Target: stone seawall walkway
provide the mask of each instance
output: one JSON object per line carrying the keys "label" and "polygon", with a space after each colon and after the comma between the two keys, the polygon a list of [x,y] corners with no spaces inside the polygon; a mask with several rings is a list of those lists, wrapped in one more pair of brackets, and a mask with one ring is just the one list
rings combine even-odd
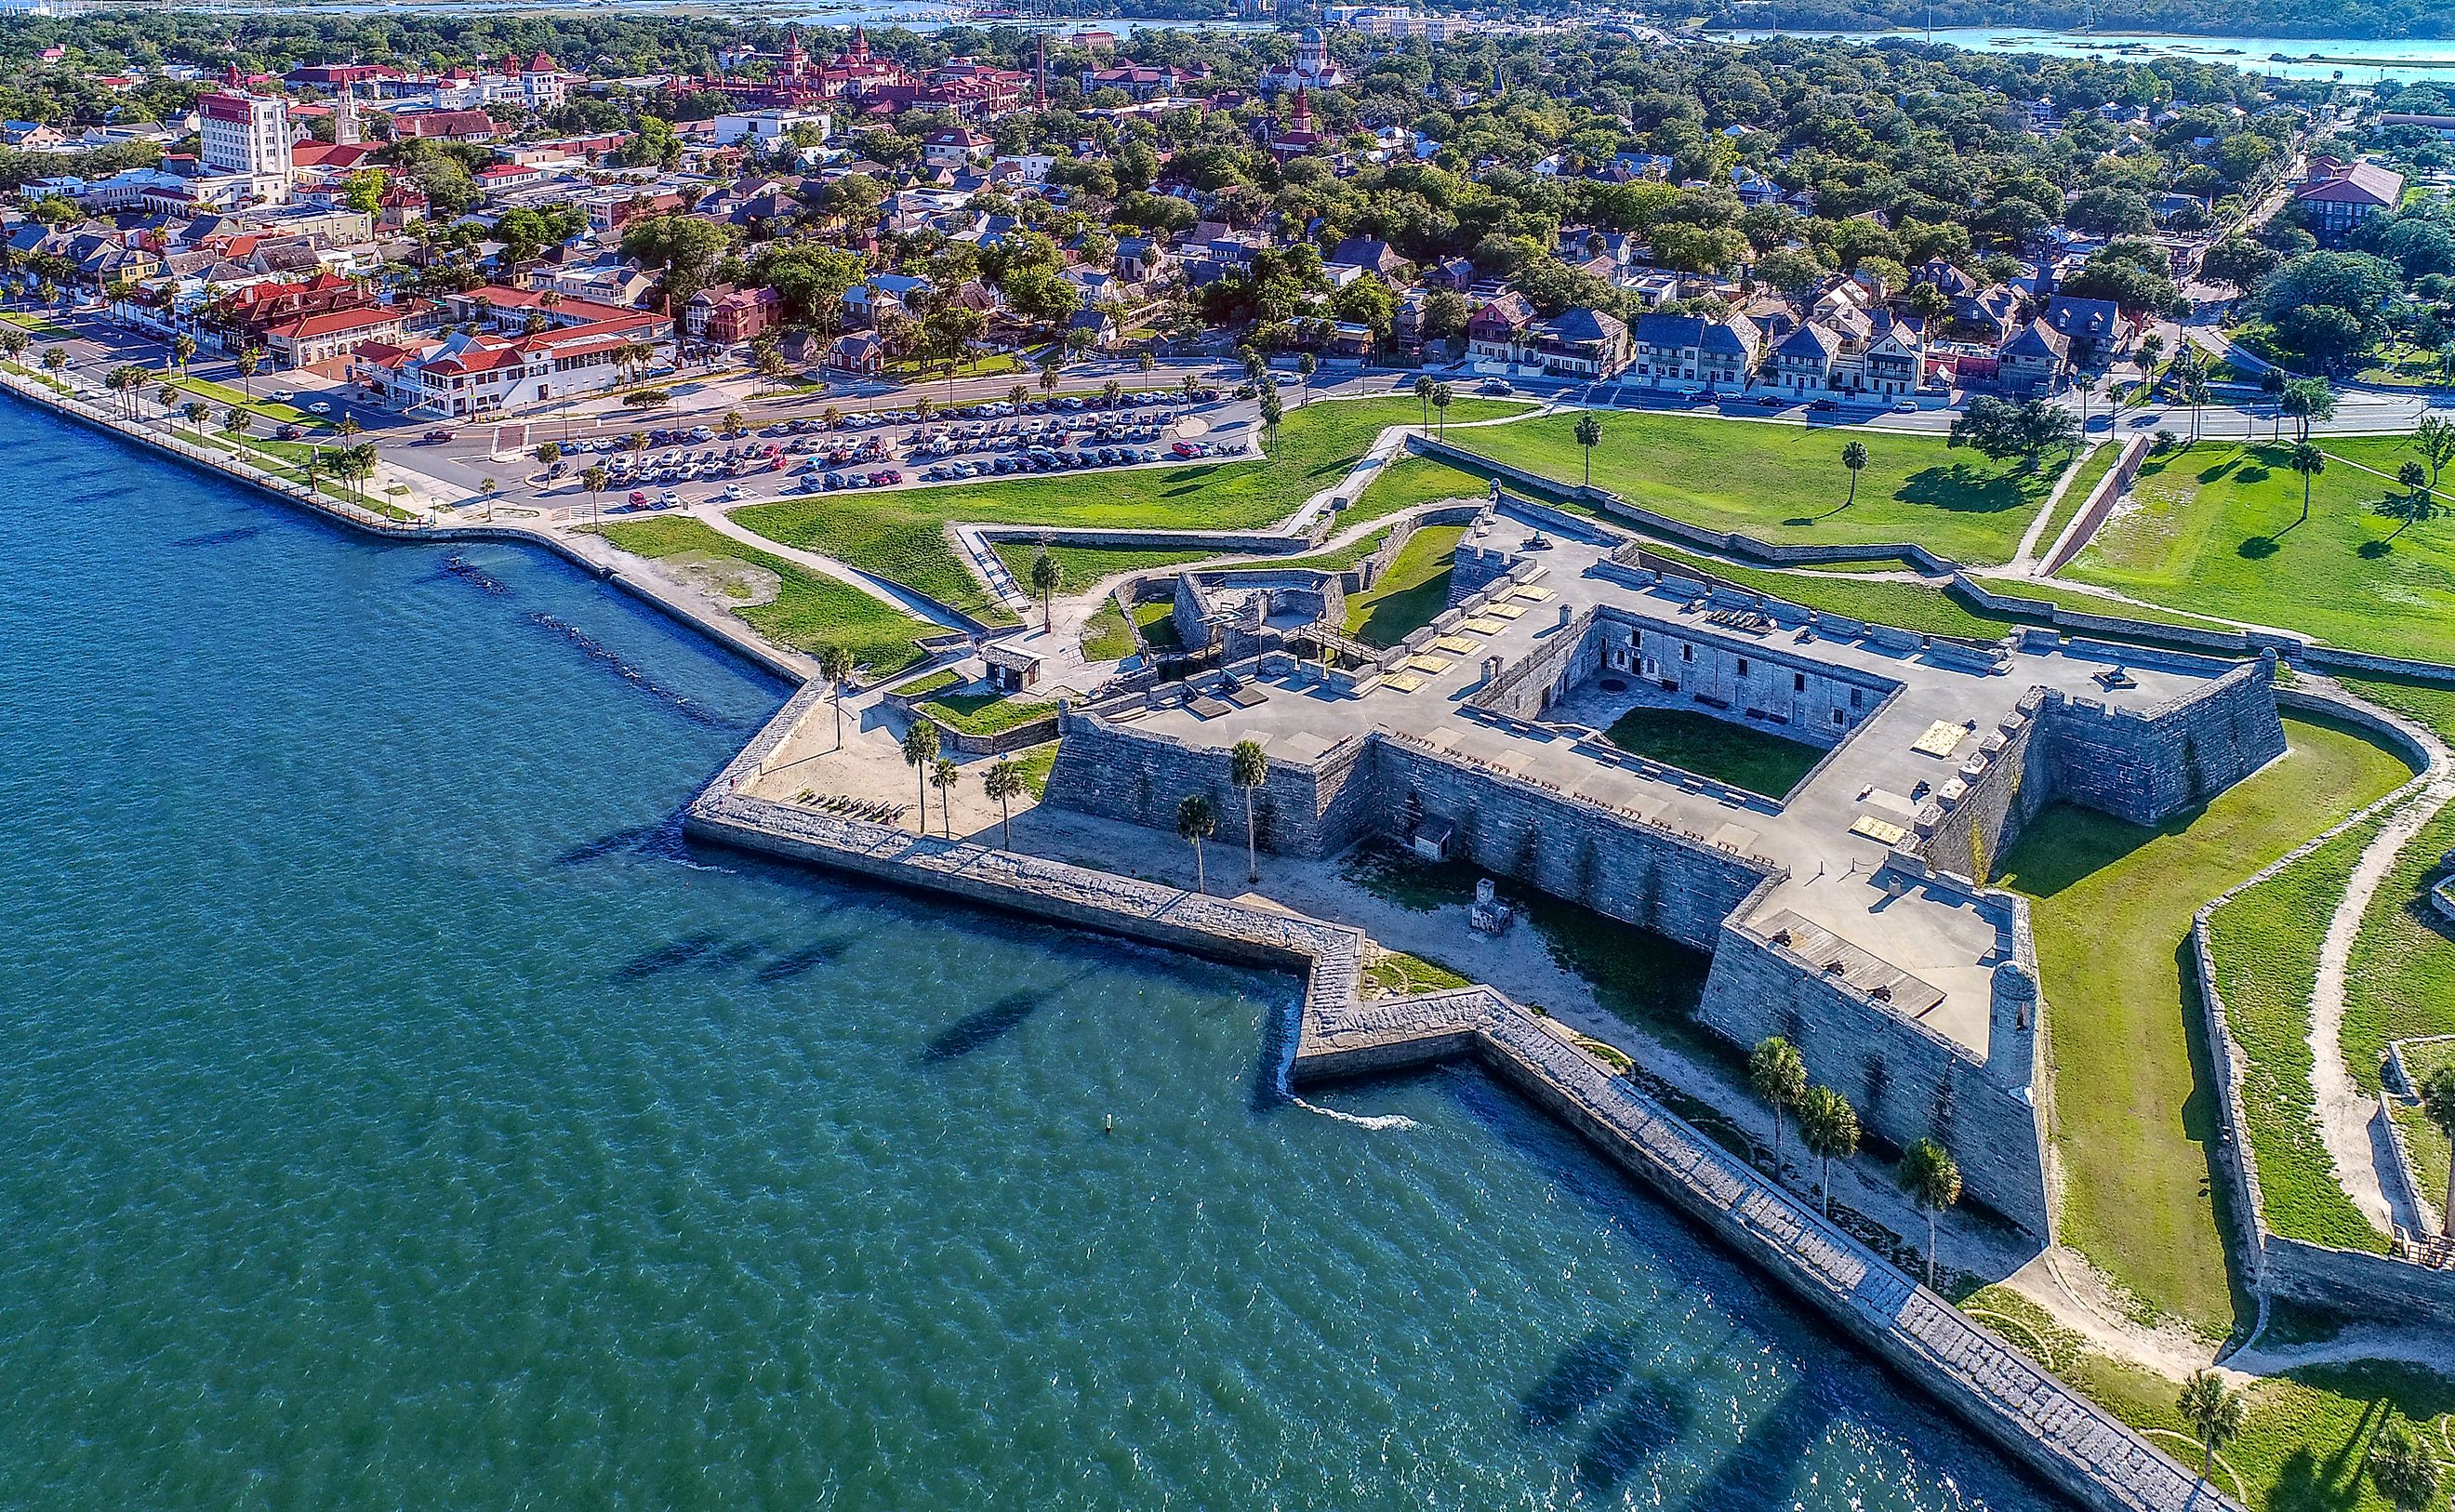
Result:
{"label": "stone seawall walkway", "polygon": [[1543,1020],[1489,988],[1474,987],[1404,999],[1358,1000],[1365,937],[1349,927],[967,842],[933,838],[743,796],[737,790],[819,696],[804,689],[691,806],[686,824],[695,836],[872,878],[1224,958],[1295,969],[1306,975],[1302,1018],[1288,1067],[1295,1079],[1364,1074],[1466,1055],[1556,1116],[1633,1176],[1706,1226],[2032,1471],[2081,1505],[2137,1512],[2238,1512],[2236,1504],[2052,1375],[1548,1028]]}

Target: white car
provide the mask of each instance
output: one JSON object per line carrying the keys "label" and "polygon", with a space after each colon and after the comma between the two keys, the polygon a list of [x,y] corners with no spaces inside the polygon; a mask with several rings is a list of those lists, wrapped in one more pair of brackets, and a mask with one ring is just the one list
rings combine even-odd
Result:
{"label": "white car", "polygon": [[739,483],[728,483],[719,495],[724,502],[737,502],[746,497],[745,491]]}
{"label": "white car", "polygon": [[313,413],[319,414],[330,414],[333,411],[333,406],[329,401],[316,400],[310,403],[305,407]]}

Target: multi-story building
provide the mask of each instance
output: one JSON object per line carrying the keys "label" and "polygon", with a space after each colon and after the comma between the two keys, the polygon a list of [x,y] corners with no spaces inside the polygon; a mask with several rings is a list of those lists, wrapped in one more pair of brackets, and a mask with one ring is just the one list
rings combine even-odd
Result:
{"label": "multi-story building", "polygon": [[246,177],[254,198],[276,203],[288,200],[293,177],[292,136],[286,106],[280,98],[253,94],[242,86],[235,65],[231,66],[222,89],[201,95],[197,103],[201,141],[200,163],[207,173]]}
{"label": "multi-story building", "polygon": [[1649,387],[1683,387],[1691,385],[1739,390],[1749,384],[1762,342],[1761,333],[1745,315],[1733,315],[1717,320],[1699,315],[1676,315],[1650,312],[1640,317],[1631,332],[1633,361],[1630,371],[1633,380]]}
{"label": "multi-story building", "polygon": [[2311,163],[2311,174],[2295,192],[2295,201],[2314,235],[2323,242],[2335,243],[2371,215],[2395,210],[2402,202],[2404,176],[2381,165],[2364,161],[2348,163],[2323,157]]}

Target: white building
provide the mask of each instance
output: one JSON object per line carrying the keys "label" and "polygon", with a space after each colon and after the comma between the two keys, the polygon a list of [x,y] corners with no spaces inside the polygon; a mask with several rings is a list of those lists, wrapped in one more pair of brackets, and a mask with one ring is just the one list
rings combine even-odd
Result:
{"label": "white building", "polygon": [[831,137],[831,116],[823,111],[769,109],[721,114],[714,119],[714,141],[719,147],[745,143],[757,150],[772,150],[778,141],[791,137],[798,127],[814,127],[818,141],[824,142]]}
{"label": "white building", "polygon": [[291,193],[293,175],[292,135],[285,104],[280,98],[252,94],[243,89],[233,64],[221,90],[202,95],[197,102],[201,146],[200,162],[206,173],[246,177],[253,196],[274,204],[286,201]]}

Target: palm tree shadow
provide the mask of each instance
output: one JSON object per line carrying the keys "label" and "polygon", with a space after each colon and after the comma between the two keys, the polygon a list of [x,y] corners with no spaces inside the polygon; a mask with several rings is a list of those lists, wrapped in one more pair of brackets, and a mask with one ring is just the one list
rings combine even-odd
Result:
{"label": "palm tree shadow", "polygon": [[941,1063],[975,1054],[1020,1028],[1048,1001],[1052,994],[1045,989],[1013,992],[961,1018],[929,1040],[920,1058],[925,1063]]}
{"label": "palm tree shadow", "polygon": [[2281,548],[2281,541],[2277,536],[2263,535],[2255,535],[2246,538],[2237,545],[2237,554],[2248,559],[2259,560],[2273,556]]}
{"label": "palm tree shadow", "polygon": [[1574,1465],[1577,1482],[1591,1495],[1608,1495],[1648,1464],[1663,1457],[1679,1443],[1694,1422],[1694,1403],[1686,1396],[1654,1380],[1642,1379],[1630,1385],[1611,1413],[1592,1432]]}
{"label": "palm tree shadow", "polygon": [[1629,1373],[1633,1360],[1633,1344],[1627,1329],[1595,1328],[1563,1349],[1542,1378],[1521,1394],[1519,1404],[1522,1421],[1531,1431],[1557,1427],[1613,1394]]}

